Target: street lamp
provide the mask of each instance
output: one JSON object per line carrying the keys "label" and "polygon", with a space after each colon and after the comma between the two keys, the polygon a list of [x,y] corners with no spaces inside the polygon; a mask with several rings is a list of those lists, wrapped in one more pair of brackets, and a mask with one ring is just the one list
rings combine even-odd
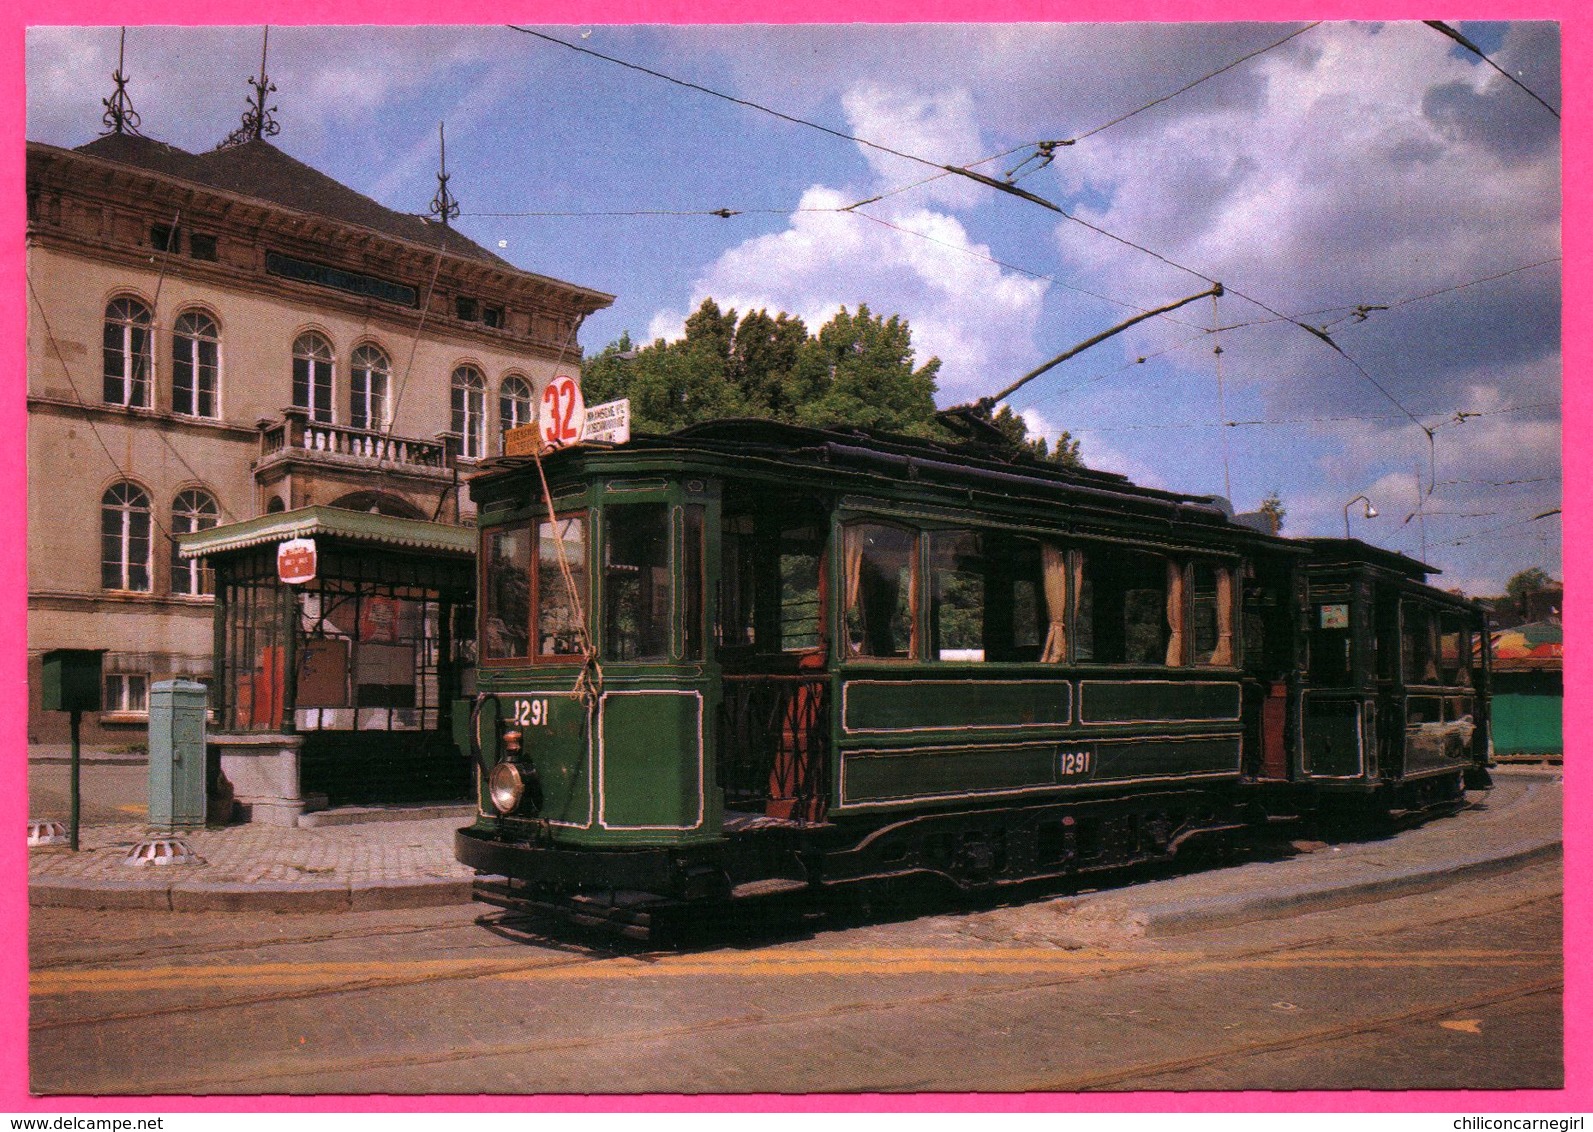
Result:
{"label": "street lamp", "polygon": [[1343,509],[1344,513],[1345,533],[1346,540],[1351,537],[1350,531],[1349,508],[1359,501],[1364,503],[1364,518],[1369,519],[1377,517],[1378,513],[1369,498],[1364,495],[1358,495],[1346,503]]}

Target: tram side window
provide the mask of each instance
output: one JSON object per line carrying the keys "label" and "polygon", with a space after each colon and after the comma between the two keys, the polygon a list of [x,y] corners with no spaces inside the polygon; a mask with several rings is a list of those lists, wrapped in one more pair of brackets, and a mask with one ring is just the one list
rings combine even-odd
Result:
{"label": "tram side window", "polygon": [[1082,566],[1077,579],[1077,609],[1075,625],[1075,656],[1080,662],[1106,664],[1179,664],[1182,660],[1182,570],[1162,556],[1142,551],[1100,546],[1081,553]]}
{"label": "tram side window", "polygon": [[1446,613],[1439,616],[1440,634],[1439,661],[1442,682],[1449,686],[1469,686],[1472,682],[1471,673],[1472,651],[1471,635],[1462,618],[1457,614]]}
{"label": "tram side window", "polygon": [[821,644],[821,629],[823,581],[823,537],[817,525],[784,526],[779,533],[779,644],[782,652],[798,652],[818,648]]}
{"label": "tram side window", "polygon": [[1432,610],[1415,602],[1405,602],[1402,608],[1402,654],[1404,683],[1409,684],[1439,684],[1438,661],[1437,622]]}
{"label": "tram side window", "polygon": [[668,504],[662,503],[639,503],[613,506],[607,510],[603,543],[603,597],[604,623],[603,656],[617,661],[667,658],[669,645],[670,605]]}
{"label": "tram side window", "polygon": [[578,595],[584,595],[587,587],[585,520],[583,516],[571,516],[538,522],[536,563],[537,611],[537,655],[541,657],[578,656],[582,654],[585,632],[579,610]]}
{"label": "tram side window", "polygon": [[736,648],[755,645],[757,618],[757,574],[758,560],[755,518],[749,514],[724,516],[721,544],[722,560],[718,602],[717,644],[721,648]]}
{"label": "tram side window", "polygon": [[1234,573],[1230,566],[1197,561],[1193,565],[1192,624],[1191,628],[1196,665],[1222,667],[1235,664],[1234,645]]}
{"label": "tram side window", "polygon": [[967,530],[937,531],[927,533],[931,579],[930,656],[941,660],[978,662],[987,660],[985,636],[986,610],[986,576],[990,568],[985,555],[985,537],[979,532]]}
{"label": "tram side window", "polygon": [[531,539],[529,527],[524,524],[490,530],[485,539],[485,557],[483,584],[484,634],[485,658],[489,660],[523,658],[529,654],[531,601],[530,586]]}
{"label": "tram side window", "polygon": [[857,523],[846,526],[844,541],[846,628],[849,655],[856,657],[907,658],[917,654],[916,613],[918,604],[917,533],[897,526],[874,523]]}

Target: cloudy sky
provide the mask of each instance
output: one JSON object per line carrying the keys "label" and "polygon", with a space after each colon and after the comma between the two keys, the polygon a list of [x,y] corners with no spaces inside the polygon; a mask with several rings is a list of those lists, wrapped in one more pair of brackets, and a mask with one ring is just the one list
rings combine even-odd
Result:
{"label": "cloudy sky", "polygon": [[[1559,33],[1552,23],[1462,23],[1459,29],[1532,93],[1422,23],[593,27],[531,29],[782,114],[784,118],[506,28],[273,28],[269,60],[282,149],[397,210],[424,212],[435,191],[437,122],[444,122],[460,229],[520,266],[617,294],[613,308],[587,320],[582,345],[593,352],[619,336],[672,337],[704,296],[736,310],[791,311],[815,328],[844,305],[908,319],[920,361],[940,357],[943,406],[994,392],[1063,350],[1136,314],[1224,283],[1227,293],[1146,322],[1046,373],[1010,398],[1036,429],[1080,437],[1085,461],[1160,487],[1230,496],[1241,511],[1277,490],[1287,506],[1286,534],[1343,535],[1345,502],[1364,493],[1380,515],[1350,518],[1355,536],[1429,561],[1468,593],[1498,593],[1509,574],[1537,565],[1560,577],[1560,517],[1538,517],[1560,505],[1560,130],[1560,96]],[[125,67],[145,134],[191,150],[210,149],[237,124],[261,45],[258,28],[131,28]],[[32,28],[27,37],[27,137],[70,147],[94,138],[116,60],[117,30]],[[944,163],[1007,179],[1062,211],[942,171]]]}

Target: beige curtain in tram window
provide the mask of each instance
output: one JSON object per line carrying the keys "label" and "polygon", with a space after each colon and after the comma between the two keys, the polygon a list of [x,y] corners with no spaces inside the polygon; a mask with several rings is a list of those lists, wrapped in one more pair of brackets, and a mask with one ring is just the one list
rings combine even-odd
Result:
{"label": "beige curtain in tram window", "polygon": [[1043,568],[1043,587],[1049,625],[1048,631],[1040,661],[1047,663],[1064,663],[1067,655],[1067,632],[1066,627],[1068,582],[1067,555],[1065,551],[1050,544],[1042,544]]}
{"label": "beige curtain in tram window", "polygon": [[[861,652],[863,643],[861,638],[862,614],[858,606],[861,590],[861,568],[864,552],[864,535],[861,526],[853,525],[844,529],[843,548],[844,590],[843,635],[842,647],[846,655],[856,655]],[[853,640],[853,625],[858,627],[859,639]]]}
{"label": "beige curtain in tram window", "polygon": [[1233,629],[1233,568],[1222,566],[1215,569],[1216,595],[1217,645],[1208,663],[1212,666],[1231,666],[1234,662]]}
{"label": "beige curtain in tram window", "polygon": [[1164,663],[1169,666],[1179,666],[1183,664],[1184,646],[1184,573],[1181,563],[1168,560],[1166,568],[1166,618],[1170,633]]}
{"label": "beige curtain in tram window", "polygon": [[906,655],[911,658],[919,658],[919,592],[920,580],[919,557],[919,536],[915,534],[910,541],[910,556],[908,562],[908,607],[910,624]]}

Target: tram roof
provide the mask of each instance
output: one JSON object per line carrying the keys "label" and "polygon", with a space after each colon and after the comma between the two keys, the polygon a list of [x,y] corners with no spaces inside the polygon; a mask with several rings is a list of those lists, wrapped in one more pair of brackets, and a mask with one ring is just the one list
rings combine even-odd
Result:
{"label": "tram roof", "polygon": [[[913,482],[961,488],[980,487],[996,492],[1042,498],[1089,498],[1109,508],[1155,512],[1202,526],[1219,527],[1284,548],[1297,545],[1296,541],[1274,537],[1238,521],[1225,500],[1140,486],[1122,474],[1096,469],[1063,467],[1020,450],[968,442],[941,441],[870,429],[847,427],[815,428],[759,419],[723,419],[697,424],[663,436],[638,434],[622,446],[582,445],[543,457],[551,473],[585,453],[603,460],[612,456],[677,453],[754,461],[773,461],[788,467],[804,467],[840,472],[884,474]],[[505,472],[530,465],[533,457],[500,457],[480,464],[483,473]]]}
{"label": "tram roof", "polygon": [[1420,582],[1428,576],[1442,574],[1441,569],[1408,556],[1354,539],[1315,537],[1297,540],[1313,551],[1312,565],[1318,567],[1354,565],[1368,565],[1394,571]]}

